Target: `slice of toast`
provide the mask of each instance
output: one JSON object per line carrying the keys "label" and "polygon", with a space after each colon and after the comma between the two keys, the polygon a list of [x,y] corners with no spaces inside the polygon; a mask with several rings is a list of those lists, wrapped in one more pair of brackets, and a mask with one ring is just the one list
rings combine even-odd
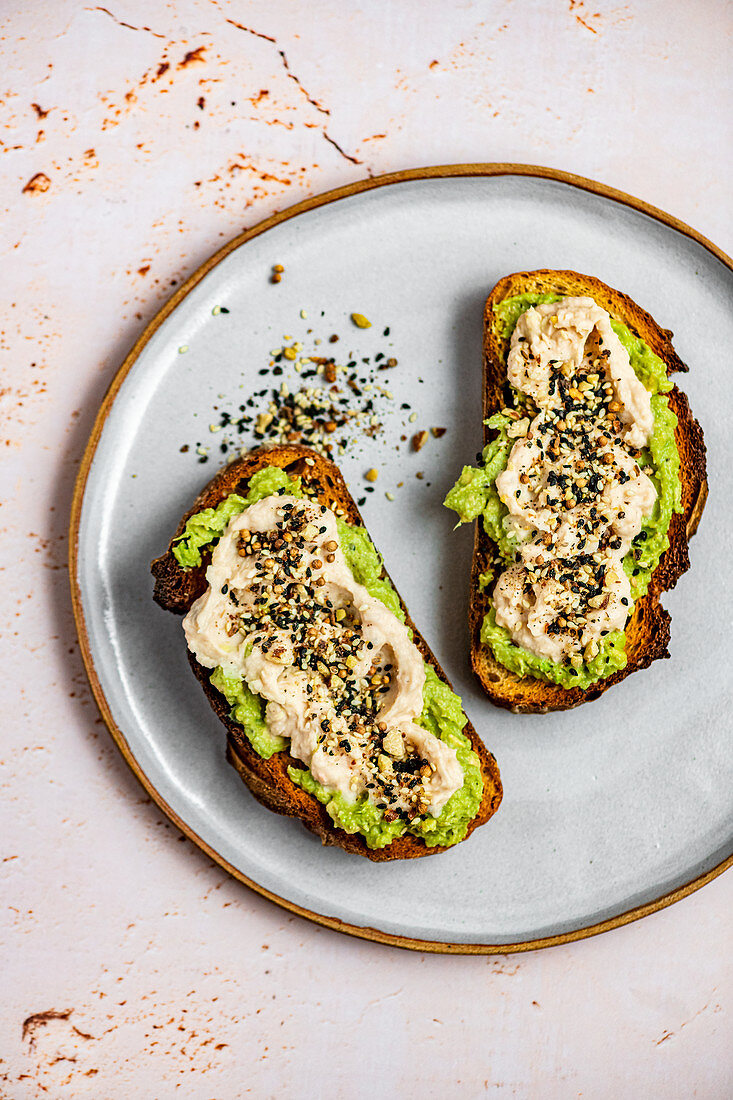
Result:
{"label": "slice of toast", "polygon": [[[274,754],[269,760],[261,758],[251,746],[242,728],[230,719],[230,705],[208,680],[212,671],[201,666],[189,651],[189,661],[213,709],[226,728],[228,737],[227,756],[255,797],[272,811],[298,818],[326,844],[337,846],[375,861],[414,858],[446,850],[441,846],[429,847],[418,837],[407,834],[394,840],[384,849],[370,849],[361,834],[349,834],[335,826],[325,807],[291,780],[287,773],[288,765],[303,766],[285,750]],[[363,526],[363,520],[338,468],[329,460],[303,446],[284,445],[271,448],[259,448],[224,467],[204,489],[180,521],[174,539],[182,533],[189,517],[205,508],[214,507],[231,493],[246,493],[248,481],[256,471],[267,465],[280,467],[293,476],[299,476],[311,495],[324,505],[341,508],[348,523]],[[172,554],[172,539],[168,551],[152,563],[151,570],[155,579],[154,598],[161,607],[183,615],[207,588],[205,573],[212,548],[203,549],[201,566],[184,570]],[[502,798],[502,788],[497,764],[469,722],[464,729],[480,762],[484,786],[483,797],[477,813],[470,823],[467,835],[490,818],[497,809]],[[407,624],[413,631],[415,645],[440,678],[450,686],[446,676],[401,601]]]}
{"label": "slice of toast", "polygon": [[[649,666],[655,659],[669,656],[670,614],[661,607],[660,595],[671,588],[689,567],[688,542],[697,529],[707,495],[705,447],[701,427],[692,416],[686,396],[676,386],[666,395],[678,421],[675,438],[679,453],[682,488],[682,513],[673,513],[668,534],[670,544],[653,575],[647,593],[637,601],[626,628],[626,668],[585,688],[566,688],[534,677],[518,677],[496,660],[490,648],[479,641],[482,622],[489,609],[492,585],[482,593],[479,588],[479,575],[487,570],[499,551],[478,520],[476,526],[471,581],[469,616],[472,665],[485,691],[494,703],[517,713],[538,713],[571,708],[600,697],[606,690],[635,671]],[[539,270],[508,275],[496,284],[485,304],[483,346],[483,420],[513,402],[507,378],[507,356],[511,337],[503,335],[493,307],[505,299],[519,294],[556,294],[563,296],[589,296],[643,340],[666,365],[668,375],[689,370],[672,347],[671,332],[660,327],[652,317],[627,296],[594,278],[571,271]],[[494,431],[484,426],[485,444],[490,442]]]}

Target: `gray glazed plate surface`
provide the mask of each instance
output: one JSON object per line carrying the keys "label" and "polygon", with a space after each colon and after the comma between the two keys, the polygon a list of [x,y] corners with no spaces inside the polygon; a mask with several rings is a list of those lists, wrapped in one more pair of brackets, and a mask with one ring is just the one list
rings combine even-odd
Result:
{"label": "gray glazed plate surface", "polygon": [[[731,619],[729,582],[720,575],[720,547],[731,545],[731,518],[719,472],[727,470],[730,385],[723,348],[733,345],[732,271],[701,244],[639,210],[556,179],[513,174],[406,180],[326,203],[276,225],[230,252],[189,291],[142,347],[105,415],[79,504],[75,592],[92,682],[109,722],[121,733],[129,761],[179,822],[222,863],[283,904],[354,931],[467,950],[572,936],[669,895],[719,866],[731,853],[731,682],[721,663]],[[466,713],[499,762],[506,795],[498,814],[466,843],[436,858],[377,865],[322,845],[296,822],[274,815],[256,803],[224,758],[225,735],[188,667],[180,621],[153,604],[149,562],[164,550],[181,514],[216,470],[218,438],[208,425],[273,378],[256,375],[286,334],[307,343],[315,335],[340,334],[339,361],[388,349],[400,365],[384,375],[394,396],[383,433],[338,459],[356,498],[362,496],[366,468],[379,468],[378,487],[362,509],[366,524],[415,620],[464,701]],[[672,615],[671,656],[575,711],[544,716],[514,716],[491,706],[473,678],[468,661],[467,604],[472,531],[456,530],[441,501],[457,475],[480,447],[481,307],[494,282],[509,272],[540,267],[576,269],[625,291],[674,334],[674,344],[691,373],[679,379],[707,436],[710,499],[691,549],[692,568],[663,602]],[[414,455],[399,438],[431,425],[448,429]],[[348,320],[354,310],[372,319],[372,329],[358,330]],[[270,267],[279,262],[287,268],[278,287],[269,282]],[[196,442],[212,449],[208,464],[197,462]],[[404,401],[418,413],[413,424],[399,408]]]}

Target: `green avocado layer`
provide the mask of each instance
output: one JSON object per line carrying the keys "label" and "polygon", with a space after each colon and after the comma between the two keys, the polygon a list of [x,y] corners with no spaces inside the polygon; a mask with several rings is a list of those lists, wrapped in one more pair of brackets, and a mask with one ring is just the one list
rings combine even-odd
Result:
{"label": "green avocado layer", "polygon": [[[652,513],[644,521],[641,530],[622,564],[631,582],[631,596],[633,603],[646,593],[652,576],[669,544],[668,531],[672,514],[682,510],[679,454],[674,437],[677,418],[663,394],[673,389],[664,362],[620,321],[611,319],[612,328],[629,354],[630,363],[637,376],[651,394],[654,428],[648,447],[642,452],[641,464],[651,466],[657,497]],[[495,484],[496,477],[505,469],[514,442],[506,435],[511,419],[498,412],[485,422],[496,432],[494,439],[484,448],[480,467],[466,466],[443,503],[458,514],[459,523],[470,522],[481,516],[485,531],[495,543],[504,562],[513,563],[517,543],[507,528],[508,511],[500,499]],[[597,656],[575,668],[568,663],[557,663],[538,656],[513,643],[508,631],[497,624],[491,607],[481,626],[481,642],[489,647],[499,662],[520,677],[531,675],[567,687],[584,688],[626,666],[625,633],[613,632],[603,639]],[[521,314],[534,305],[561,299],[557,294],[523,294],[506,299],[494,306],[502,338],[509,339]],[[481,577],[481,589],[486,588],[493,578],[492,571]]]}
{"label": "green avocado layer", "polygon": [[189,518],[182,534],[174,540],[173,553],[179,564],[185,569],[202,565],[201,550],[220,537],[233,516],[268,496],[285,492],[297,497],[303,497],[300,478],[291,478],[281,468],[268,466],[259,470],[250,478],[248,491],[245,497],[232,493],[214,508],[208,508],[196,513]]}
{"label": "green avocado layer", "polygon": [[395,837],[408,833],[421,837],[428,847],[453,845],[465,837],[469,824],[478,811],[483,793],[483,784],[478,757],[471,748],[469,738],[462,732],[467,720],[462,710],[460,698],[438,678],[433,668],[425,664],[426,678],[423,693],[423,711],[417,723],[454,749],[464,773],[464,784],[452,795],[437,817],[426,816],[417,818],[409,823],[400,819],[390,822],[384,820],[382,811],[363,797],[350,804],[342,794],[325,790],[308,771],[292,766],[287,769],[290,778],[325,805],[334,823],[348,833],[359,833],[364,836],[368,847],[375,849],[386,847]]}
{"label": "green avocado layer", "polygon": [[[364,796],[351,803],[342,794],[328,791],[306,770],[294,765],[287,768],[290,779],[324,804],[335,825],[347,832],[362,834],[369,848],[378,849],[387,846],[396,837],[408,833],[421,837],[427,846],[449,846],[463,839],[481,804],[483,785],[479,759],[472,749],[469,738],[462,732],[467,720],[463,712],[460,698],[438,678],[433,668],[425,663],[426,678],[423,693],[423,711],[417,722],[455,750],[464,773],[463,786],[453,794],[436,818],[427,815],[408,822],[398,819],[387,823],[382,812]],[[264,497],[277,493],[304,496],[299,479],[292,479],[280,468],[270,466],[260,470],[251,477],[247,496],[231,494],[216,507],[207,509],[191,517],[172,552],[182,567],[201,565],[201,550],[220,537],[232,517]],[[265,759],[288,748],[286,740],[269,732],[264,717],[265,700],[252,692],[242,678],[228,675],[220,666],[211,674],[210,681],[231,706],[230,718],[242,727],[254,750]],[[355,579],[402,621],[405,617],[396,593],[390,582],[382,576],[383,563],[365,529],[350,525],[339,519],[337,524],[343,552]]]}

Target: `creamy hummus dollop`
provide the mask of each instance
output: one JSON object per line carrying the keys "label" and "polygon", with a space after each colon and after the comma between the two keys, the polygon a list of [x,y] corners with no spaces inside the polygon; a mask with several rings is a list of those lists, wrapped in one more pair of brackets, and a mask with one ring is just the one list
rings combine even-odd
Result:
{"label": "creamy hummus dollop", "polygon": [[566,297],[557,302],[542,303],[528,309],[519,318],[511,339],[507,365],[509,383],[532,398],[539,409],[562,409],[563,397],[553,375],[552,366],[560,364],[565,368],[564,377],[573,379],[596,360],[611,399],[622,425],[621,434],[628,445],[637,448],[645,446],[653,429],[653,417],[649,394],[631,367],[628,354],[611,326],[609,314],[590,297]]}
{"label": "creamy hummus dollop", "polygon": [[245,680],[252,691],[266,700],[265,719],[270,732],[289,739],[291,754],[307,765],[317,782],[352,802],[364,794],[391,819],[427,813],[436,817],[452,794],[463,785],[463,773],[454,749],[415,723],[423,711],[424,661],[405,627],[387,607],[356,582],[342,551],[335,513],[317,502],[276,494],[262,500],[233,517],[214,550],[206,575],[208,588],[192,607],[182,622],[188,645],[199,663]]}
{"label": "creamy hummus dollop", "polygon": [[535,306],[521,314],[511,338],[506,370],[510,384],[530,399],[531,416],[518,412],[510,435],[515,439],[505,469],[496,478],[496,489],[508,512],[505,523],[516,542],[515,562],[499,576],[493,594],[496,622],[507,629],[513,641],[529,651],[553,661],[592,659],[610,631],[623,630],[631,608],[630,585],[621,562],[656,504],[656,487],[641,464],[640,450],[648,444],[655,423],[649,394],[634,372],[626,350],[611,326],[610,315],[589,297],[569,297]]}

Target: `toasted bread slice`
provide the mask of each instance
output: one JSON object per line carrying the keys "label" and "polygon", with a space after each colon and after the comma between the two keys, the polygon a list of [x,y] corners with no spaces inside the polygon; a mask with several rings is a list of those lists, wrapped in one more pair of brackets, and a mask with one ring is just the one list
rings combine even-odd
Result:
{"label": "toasted bread slice", "polygon": [[[682,512],[673,514],[668,534],[670,544],[653,575],[647,594],[637,601],[626,628],[626,667],[584,689],[569,688],[532,677],[520,678],[496,660],[490,648],[480,642],[481,624],[489,609],[491,590],[479,590],[479,577],[497,556],[497,547],[477,520],[471,578],[469,617],[472,665],[485,691],[494,703],[518,713],[538,713],[571,708],[600,697],[606,690],[635,671],[649,666],[656,659],[669,657],[670,615],[660,604],[661,593],[672,588],[689,567],[688,542],[697,528],[707,496],[705,447],[701,427],[692,416],[686,396],[676,386],[666,395],[678,421],[675,438],[680,457],[680,474],[682,482]],[[668,375],[689,370],[672,347],[670,331],[660,327],[653,318],[627,296],[595,278],[570,271],[540,270],[509,275],[496,284],[485,305],[483,347],[483,420],[512,402],[506,364],[510,337],[502,335],[493,306],[514,295],[555,293],[562,296],[589,296],[643,340],[666,365]],[[485,443],[491,442],[492,430],[484,426]]]}
{"label": "toasted bread slice", "polygon": [[[417,836],[405,835],[395,839],[384,849],[370,850],[361,834],[349,834],[335,826],[323,805],[290,780],[287,767],[296,762],[286,750],[276,753],[267,761],[253,750],[243,730],[230,719],[230,706],[209,680],[211,670],[203,668],[189,652],[189,661],[215,712],[228,731],[227,756],[255,797],[272,811],[298,818],[327,845],[334,845],[376,861],[414,858],[446,850],[441,846],[428,847]],[[214,507],[232,492],[245,493],[248,481],[256,471],[267,465],[283,468],[288,474],[300,477],[312,496],[325,506],[342,508],[346,522],[363,526],[363,521],[339,470],[332,462],[303,446],[285,445],[256,449],[222,469],[202,492],[180,521],[174,539],[182,533],[189,517],[205,508]],[[207,587],[205,573],[210,557],[210,549],[203,551],[201,567],[182,569],[172,552],[173,539],[167,552],[152,563],[151,570],[155,578],[154,598],[161,607],[183,615]],[[497,764],[469,722],[464,729],[480,762],[484,786],[483,797],[477,813],[470,823],[467,835],[490,818],[497,809],[502,798],[502,788]],[[411,620],[402,600],[407,624],[414,632],[414,641],[425,661],[432,665],[440,679],[451,686],[435,657]]]}

